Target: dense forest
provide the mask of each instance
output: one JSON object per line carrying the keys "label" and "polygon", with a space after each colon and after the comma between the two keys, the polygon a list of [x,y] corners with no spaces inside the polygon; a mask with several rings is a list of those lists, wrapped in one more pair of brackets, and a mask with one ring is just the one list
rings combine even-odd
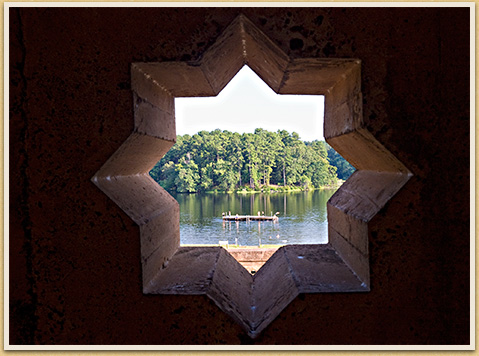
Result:
{"label": "dense forest", "polygon": [[325,141],[302,142],[296,132],[290,133],[284,130],[273,132],[257,128],[254,133],[241,134],[217,129],[211,132],[203,131],[193,135],[178,135],[176,143],[149,173],[151,177],[167,190],[181,192],[192,192],[218,190],[223,191],[244,190],[249,191],[262,189],[267,190],[307,189],[318,188],[334,185],[341,179],[346,180],[355,169],[338,154]]}

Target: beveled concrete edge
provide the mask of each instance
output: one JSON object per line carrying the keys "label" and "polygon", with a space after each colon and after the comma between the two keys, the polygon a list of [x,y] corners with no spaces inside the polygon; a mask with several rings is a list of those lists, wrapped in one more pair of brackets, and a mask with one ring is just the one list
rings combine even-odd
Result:
{"label": "beveled concrete edge", "polygon": [[252,297],[254,280],[252,275],[238,262],[234,258],[227,250],[221,247],[212,277],[211,282],[206,290],[206,294],[220,309],[224,311],[231,317],[247,332],[252,329],[252,322],[254,310],[251,303]]}
{"label": "beveled concrete edge", "polygon": [[[298,94],[304,94],[301,90],[295,92],[287,89],[304,83],[300,78],[301,70],[308,75],[313,71],[317,72],[329,68],[339,69],[337,81],[321,84],[321,78],[317,78],[318,86],[309,86],[308,94],[325,95],[327,106],[325,114],[325,122],[333,125],[333,129],[329,130],[328,139],[333,137],[340,140],[342,135],[362,129],[364,125],[362,118],[362,96],[360,90],[360,60],[354,59],[298,59],[285,61],[280,58],[276,58],[283,72],[279,87],[271,88],[279,93]],[[171,90],[162,83],[162,78],[155,77],[146,72],[144,66],[139,63],[133,63],[131,68],[132,82],[132,89],[135,95],[151,105],[152,109],[139,120],[143,125],[141,133],[158,139],[168,140],[174,143],[174,96]],[[239,62],[232,66],[225,68],[223,81],[215,86],[211,83],[211,73],[205,72],[206,64],[200,63],[193,66],[200,66],[202,73],[195,69],[193,71],[183,70],[181,74],[187,80],[193,81],[188,75],[203,76],[211,89],[206,88],[202,79],[202,88],[193,96],[211,93],[216,94],[228,83],[242,66],[249,64],[246,41],[253,41],[257,48],[268,47],[273,42],[241,14],[232,24],[230,29],[239,24],[241,41],[230,46],[230,51],[221,48],[224,43],[210,49],[217,51],[223,56],[231,55],[232,51],[242,53]],[[168,265],[182,249],[178,247],[166,259],[161,269],[154,278],[145,282],[150,286],[144,290],[148,293],[169,294],[208,294],[206,289],[200,289],[193,292],[174,288],[168,291],[161,288],[161,276],[166,276],[169,270]],[[264,322],[260,328],[253,325],[260,310],[247,323],[242,325],[247,330],[249,337],[255,337],[274,320],[277,315],[303,290],[314,292],[314,287],[302,286],[295,281],[296,289],[289,297],[278,303],[275,309],[276,314]],[[279,81],[274,68],[264,70],[269,67],[259,67],[254,70],[267,83]],[[162,127],[145,121],[156,120],[154,112],[166,112],[165,119],[173,121],[166,133]],[[209,297],[214,300],[218,307],[238,321],[238,315],[232,315],[228,307],[221,303],[215,295],[210,293]],[[250,34],[248,40],[244,32],[246,28],[254,29],[253,32],[261,34],[260,40]],[[151,63],[155,66],[164,66],[175,67],[170,64],[166,63]],[[115,190],[115,181],[110,179],[108,184]],[[349,265],[343,254],[336,252],[340,257]],[[134,219],[141,226],[145,223],[141,220]],[[356,291],[367,291],[370,285],[365,285],[364,289]],[[341,115],[340,120],[335,120],[334,115]],[[100,171],[108,171],[108,167],[102,167]],[[108,196],[108,190],[99,186]],[[156,157],[158,161],[164,153]],[[95,183],[96,174],[91,180]],[[174,279],[177,277],[173,274],[169,276]],[[138,132],[139,128],[135,127],[134,132]],[[253,278],[253,289],[256,278]],[[271,51],[273,59],[275,51]],[[254,306],[254,297],[251,303]],[[294,275],[290,273],[294,281]],[[208,58],[206,54],[203,59]],[[234,294],[230,297],[235,298]]]}
{"label": "beveled concrete edge", "polygon": [[[279,248],[275,253],[257,273],[252,276],[222,247],[180,247],[167,265],[157,273],[149,289],[144,293],[151,294],[206,295],[221,309],[233,318],[247,333],[252,338],[256,338],[281,312],[285,307],[301,293],[307,293],[368,292],[368,287],[363,284],[350,268],[350,274],[358,280],[355,287],[349,286],[345,289],[340,286],[324,285],[321,280],[314,281],[310,284],[302,284],[297,276],[298,270],[293,267],[287,256],[293,254],[295,250],[301,250],[307,248],[313,255],[315,249],[320,250],[331,247],[328,243],[320,245],[290,245]],[[211,267],[203,268],[199,279],[188,278],[198,272],[198,266],[187,262],[180,268],[173,265],[180,259],[185,258],[184,254],[193,253],[200,250],[206,250],[210,255],[205,263]],[[223,290],[215,285],[215,278],[219,278],[224,282],[228,283],[236,281],[240,290],[252,291],[250,299],[238,298],[229,291],[222,296],[217,292]],[[225,266],[219,270],[218,261],[222,258],[229,259],[227,268],[242,269],[242,273],[250,277],[242,282],[236,280],[237,273],[231,273],[229,281],[224,278]],[[283,265],[284,272],[289,275],[289,286],[286,290],[273,278],[278,272],[278,262]],[[267,305],[262,307],[258,303],[259,294],[267,297]],[[236,306],[238,303],[243,305],[243,310],[248,306],[253,311],[253,315],[243,312]],[[273,299],[272,293],[264,293],[265,288],[280,290]],[[220,271],[223,276],[218,277]],[[264,279],[263,283],[257,279]]]}

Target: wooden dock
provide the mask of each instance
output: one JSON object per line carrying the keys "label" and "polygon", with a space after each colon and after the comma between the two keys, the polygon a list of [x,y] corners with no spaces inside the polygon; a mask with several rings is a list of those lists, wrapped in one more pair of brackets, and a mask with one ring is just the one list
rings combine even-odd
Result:
{"label": "wooden dock", "polygon": [[223,215],[222,218],[225,221],[271,221],[275,222],[278,221],[278,216],[274,215],[272,216],[256,215],[258,216],[252,215]]}

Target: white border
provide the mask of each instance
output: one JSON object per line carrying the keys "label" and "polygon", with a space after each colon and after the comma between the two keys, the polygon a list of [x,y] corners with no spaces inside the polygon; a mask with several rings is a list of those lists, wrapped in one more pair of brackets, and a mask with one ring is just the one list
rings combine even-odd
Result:
{"label": "white border", "polygon": [[476,310],[475,298],[476,286],[476,265],[475,256],[476,252],[475,243],[475,235],[476,229],[475,218],[476,214],[475,210],[476,192],[475,186],[476,180],[476,167],[475,163],[476,157],[476,147],[475,143],[476,139],[476,113],[475,109],[476,87],[476,74],[475,70],[476,64],[476,39],[475,6],[472,6],[470,13],[470,63],[470,146],[470,343],[474,350],[476,342],[475,338],[476,334],[475,324]]}
{"label": "white border", "polygon": [[386,350],[393,351],[462,351],[473,350],[475,349],[461,344],[459,348],[455,345],[259,345],[251,346],[247,345],[235,346],[197,345],[184,346],[180,345],[77,345],[70,345],[48,346],[41,345],[29,346],[19,346],[15,345],[14,347],[5,347],[5,350],[30,351],[70,351],[74,350],[97,351],[175,351],[179,350],[184,351],[294,351],[298,352],[303,351],[382,351]]}
{"label": "white border", "polygon": [[474,7],[475,2],[380,2],[287,2],[185,2],[177,2],[173,1],[171,2],[4,2],[4,9],[11,7],[438,7]]}
{"label": "white border", "polygon": [[[452,351],[475,350],[475,176],[475,45],[475,2],[376,2],[366,3],[344,2],[238,2],[234,3],[216,2],[165,3],[143,2],[74,2],[70,3],[56,2],[4,2],[4,137],[4,243],[4,350],[45,351],[68,351],[72,350],[97,351],[137,351],[141,350],[150,351],[157,350],[172,351],[182,350],[193,351],[263,351],[272,350],[297,351],[314,351],[318,350],[331,351],[380,351],[384,350],[395,351],[426,351],[437,350]],[[9,345],[9,338],[9,237],[9,183],[8,179],[9,173],[9,97],[8,93],[9,83],[9,7],[286,7],[443,7],[470,7],[470,71],[471,75],[470,88],[470,188],[470,314],[470,345],[303,345],[299,346],[285,345],[227,346],[197,345],[193,346],[171,345],[26,345]]]}
{"label": "white border", "polygon": [[4,109],[3,122],[4,138],[3,147],[4,173],[3,178],[3,208],[4,212],[3,219],[3,242],[4,254],[3,258],[4,266],[3,286],[4,296],[4,346],[9,345],[9,298],[9,213],[9,140],[8,142],[9,134],[9,70],[9,24],[8,7],[4,7],[4,12],[4,59],[4,68],[3,75],[4,75],[3,100]]}

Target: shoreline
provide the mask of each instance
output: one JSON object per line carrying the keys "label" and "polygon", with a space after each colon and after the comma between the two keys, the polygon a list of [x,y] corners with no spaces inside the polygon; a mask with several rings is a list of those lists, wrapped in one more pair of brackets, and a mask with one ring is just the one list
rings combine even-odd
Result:
{"label": "shoreline", "polygon": [[245,188],[241,189],[231,190],[220,190],[220,189],[201,191],[203,192],[173,192],[176,194],[198,194],[196,193],[214,194],[218,193],[225,194],[255,194],[261,194],[288,193],[305,192],[319,190],[328,190],[339,189],[345,181],[340,181],[333,186],[323,186],[318,188],[314,187],[305,189],[300,187],[290,187],[276,186],[274,185],[266,186],[260,190],[250,190]]}
{"label": "shoreline", "polygon": [[[265,249],[273,249],[273,248],[277,249],[281,247],[286,246],[286,244],[262,244],[261,246],[255,245],[247,246],[249,245],[237,245],[231,244],[233,245],[219,244],[180,244],[180,247],[223,247],[227,249],[260,249],[258,248]],[[227,246],[229,247],[224,247]]]}

